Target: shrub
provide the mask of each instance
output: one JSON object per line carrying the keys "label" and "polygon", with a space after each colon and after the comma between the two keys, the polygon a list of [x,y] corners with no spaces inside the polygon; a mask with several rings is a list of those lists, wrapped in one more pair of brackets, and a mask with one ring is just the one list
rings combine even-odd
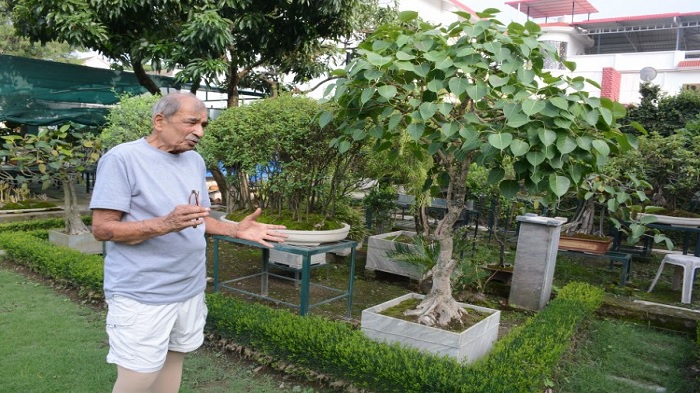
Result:
{"label": "shrub", "polygon": [[128,94],[122,94],[119,105],[111,109],[106,117],[107,123],[101,134],[101,138],[105,149],[109,149],[121,143],[137,139],[141,137],[149,135],[152,129],[152,107],[160,97],[148,94],[136,96],[132,96]]}
{"label": "shrub", "polygon": [[569,346],[570,341],[578,326],[587,318],[591,317],[601,302],[603,291],[587,284],[573,283],[563,288],[557,298],[520,328],[515,328],[497,344],[492,353],[472,366],[465,366],[449,358],[431,355],[394,345],[377,344],[360,333],[344,325],[314,317],[301,317],[282,310],[272,310],[262,306],[249,304],[218,294],[208,296],[210,326],[219,334],[273,355],[349,380],[358,385],[382,392],[423,392],[428,391],[473,392],[517,392],[537,390]]}
{"label": "shrub", "polygon": [[75,285],[83,292],[89,294],[89,298],[99,297],[102,291],[103,275],[103,258],[98,255],[87,255],[72,249],[56,246],[24,232],[5,232],[0,232],[0,248],[4,250],[7,257],[20,264],[26,266],[32,270],[53,279]]}

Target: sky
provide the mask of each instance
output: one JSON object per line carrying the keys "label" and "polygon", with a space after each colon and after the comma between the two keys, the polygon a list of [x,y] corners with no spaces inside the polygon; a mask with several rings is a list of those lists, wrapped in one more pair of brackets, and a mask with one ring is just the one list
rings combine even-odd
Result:
{"label": "sky", "polygon": [[[656,14],[679,12],[683,13],[688,12],[700,12],[700,0],[588,0],[599,12],[591,14],[590,19],[601,19],[622,16],[630,16]],[[505,0],[458,0],[462,3],[476,11],[491,7],[501,10],[503,16],[516,21],[521,22],[525,22],[525,16],[512,7],[505,4]],[[581,18],[587,19],[587,16],[583,15],[576,18],[577,21]]]}

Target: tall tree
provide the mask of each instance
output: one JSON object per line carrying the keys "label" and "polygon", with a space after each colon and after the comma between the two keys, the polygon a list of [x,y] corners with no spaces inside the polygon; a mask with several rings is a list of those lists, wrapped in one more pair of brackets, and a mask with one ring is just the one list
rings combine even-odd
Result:
{"label": "tall tree", "polygon": [[[393,149],[399,139],[411,140],[405,149],[417,157],[432,156],[433,162],[428,183],[436,192],[445,190],[448,210],[435,229],[433,236],[440,244],[440,256],[433,273],[433,285],[428,295],[412,314],[417,316],[420,323],[443,326],[464,312],[452,296],[450,279],[456,264],[453,254],[453,229],[465,206],[467,177],[472,163],[476,162],[491,168],[488,178],[489,184],[497,184],[506,198],[524,192],[554,200],[582,186],[587,174],[600,171],[610,155],[631,148],[634,140],[620,131],[617,120],[626,113],[622,105],[603,98],[590,97],[584,89],[587,80],[554,75],[544,68],[545,60],[558,56],[552,47],[537,40],[541,33],[539,26],[529,20],[523,25],[514,22],[506,26],[495,18],[497,10],[488,9],[478,14],[481,20],[475,20],[469,13],[458,13],[462,20],[445,27],[422,23],[416,28],[412,25],[418,16],[414,11],[400,14],[407,24],[383,26],[360,46],[357,57],[341,72],[345,76],[337,81],[332,97],[338,104],[338,109],[323,113],[319,118],[322,126],[334,120],[340,121],[344,135],[333,140],[341,152],[349,149],[356,143],[371,140],[378,150]],[[624,193],[608,203],[608,209],[617,210],[630,198]],[[576,66],[572,63],[563,61],[570,70]]]}
{"label": "tall tree", "polygon": [[46,60],[56,61],[70,63],[77,63],[80,61],[73,53],[73,49],[68,43],[49,42],[44,45],[38,45],[31,42],[28,38],[17,35],[13,26],[11,19],[11,13],[7,1],[0,0],[0,54]]}
{"label": "tall tree", "polygon": [[110,0],[9,0],[13,11],[13,21],[18,32],[34,41],[44,42],[58,40],[93,49],[125,67],[133,69],[141,84],[154,94],[159,94],[158,88],[145,72],[144,63],[151,62],[156,69],[181,69],[180,80],[192,83],[194,90],[202,83],[219,85],[223,82],[229,97],[229,107],[237,104],[239,83],[249,72],[262,65],[276,66],[281,73],[297,73],[299,78],[305,78],[319,71],[307,62],[302,64],[299,60],[317,52],[324,39],[334,39],[348,34],[351,30],[350,17],[359,0],[269,0],[263,1],[241,0],[162,0],[146,2],[133,0],[115,2]]}
{"label": "tall tree", "polygon": [[[114,2],[107,0],[90,1],[86,0],[9,0],[14,26],[18,33],[28,38],[33,42],[43,43],[55,40],[95,50],[123,67],[133,69],[141,85],[154,94],[160,93],[157,85],[147,75],[144,68],[144,63],[154,58],[152,45],[176,38],[184,23],[188,20],[189,14],[198,14],[192,2],[164,1],[149,2],[135,1]],[[171,56],[168,52],[161,56]]]}

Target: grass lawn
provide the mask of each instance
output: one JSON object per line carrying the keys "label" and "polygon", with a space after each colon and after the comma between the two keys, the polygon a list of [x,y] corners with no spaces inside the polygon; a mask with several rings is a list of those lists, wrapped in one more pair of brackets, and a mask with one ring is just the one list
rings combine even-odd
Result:
{"label": "grass lawn", "polygon": [[[22,392],[91,393],[111,391],[116,375],[116,366],[106,363],[105,359],[108,349],[107,336],[104,329],[104,311],[77,304],[68,297],[60,295],[53,289],[13,271],[9,265],[3,263],[0,267],[0,329],[2,335],[0,349],[0,392]],[[289,382],[281,375],[256,371],[259,365],[242,361],[204,347],[186,358],[181,392],[249,392],[262,393],[285,392],[312,392],[317,390],[293,382]]]}
{"label": "grass lawn", "polygon": [[562,393],[569,392],[616,392],[635,393],[658,392],[696,392],[698,388],[697,379],[693,377],[697,361],[697,349],[691,339],[682,335],[664,333],[641,326],[617,320],[594,320],[584,335],[580,335],[576,351],[571,351],[560,364],[555,391]]}
{"label": "grass lawn", "polygon": [[[79,304],[38,280],[14,271],[12,263],[0,264],[0,382],[0,392],[104,392],[110,390],[116,376],[116,367],[106,363],[107,339],[104,329],[104,311]],[[618,320],[595,320],[575,338],[572,348],[560,363],[552,381],[542,381],[558,392],[642,392],[651,391],[684,392],[697,391],[697,348],[690,334],[673,334]],[[333,391],[271,370],[267,367],[206,346],[186,358],[181,392],[318,392]],[[607,261],[598,259],[559,257],[553,285],[560,288],[572,280],[589,282],[604,287],[609,296],[630,301],[637,299],[657,302],[699,310],[700,303],[681,305],[679,291],[670,288],[670,271],[663,275],[658,287],[651,293],[645,292],[656,270],[660,256],[642,259],[636,258],[632,269],[633,276],[625,288],[618,287],[619,268],[608,269]],[[401,277],[364,271],[365,253],[358,253],[351,323],[356,324],[363,309],[417,289],[415,283]],[[224,243],[220,248],[221,257],[220,276],[222,280],[248,275],[260,271],[260,251]],[[342,288],[348,283],[348,257],[330,257],[328,266],[312,271],[312,281],[335,288]],[[288,280],[270,280],[270,295],[294,302],[298,301],[300,288]],[[312,309],[311,313],[333,319],[343,320],[346,305],[344,300],[337,300]],[[485,305],[496,308],[507,299],[507,284],[502,290],[495,281],[486,285]],[[521,324],[530,314],[507,309],[502,312],[501,333]],[[477,253],[496,250],[493,244],[486,243],[477,248]],[[493,255],[484,254],[482,264],[495,263]],[[695,295],[700,297],[700,280],[696,281]],[[259,288],[259,280],[252,280],[250,289]],[[312,292],[312,300],[322,297],[323,293]],[[211,249],[208,269],[211,276]],[[288,307],[270,303],[274,307]]]}

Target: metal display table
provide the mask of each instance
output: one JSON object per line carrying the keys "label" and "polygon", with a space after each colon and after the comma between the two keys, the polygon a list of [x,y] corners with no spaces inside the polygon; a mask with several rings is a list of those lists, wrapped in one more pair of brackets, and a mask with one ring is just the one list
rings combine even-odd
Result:
{"label": "metal display table", "polygon": [[[327,243],[316,246],[300,246],[275,243],[274,250],[302,256],[302,264],[301,269],[290,267],[284,267],[275,264],[274,267],[297,272],[301,270],[301,281],[300,302],[296,304],[268,296],[269,277],[273,277],[298,282],[298,280],[275,274],[270,272],[269,249],[258,243],[226,236],[213,235],[213,291],[216,292],[221,288],[297,308],[302,316],[307,314],[310,308],[343,298],[347,298],[347,319],[351,318],[352,297],[355,271],[356,248],[358,244],[356,241],[347,240],[331,243]],[[262,271],[254,274],[219,282],[219,246],[222,241],[258,248],[262,250]],[[311,269],[324,265],[311,265],[311,255],[346,249],[351,248],[350,257],[350,269],[347,290],[328,287],[317,283],[312,283],[310,279]],[[260,277],[260,293],[251,292],[231,285],[238,281]],[[312,304],[310,302],[310,287],[319,287],[337,294],[337,295]]]}
{"label": "metal display table", "polygon": [[[683,254],[686,255],[689,253],[690,245],[690,239],[693,234],[696,236],[696,240],[694,250],[692,254],[697,257],[700,257],[700,227],[679,226],[675,225],[661,224],[653,223],[651,224],[647,224],[647,227],[659,229],[661,231],[674,231],[683,233],[683,242],[682,246]],[[647,244],[647,248],[651,248],[651,238],[645,238]]]}
{"label": "metal display table", "polygon": [[[647,225],[647,227],[657,229],[662,232],[667,231],[681,232],[683,235],[682,251],[683,255],[691,254],[697,257],[700,257],[700,227],[681,226],[665,224],[652,223]],[[647,235],[642,242],[642,248],[641,255],[646,256],[650,254],[653,244],[653,238]],[[620,250],[622,241],[621,231],[616,231],[615,238],[613,245],[613,250]],[[691,238],[694,234],[696,238],[694,250],[691,250]]]}

